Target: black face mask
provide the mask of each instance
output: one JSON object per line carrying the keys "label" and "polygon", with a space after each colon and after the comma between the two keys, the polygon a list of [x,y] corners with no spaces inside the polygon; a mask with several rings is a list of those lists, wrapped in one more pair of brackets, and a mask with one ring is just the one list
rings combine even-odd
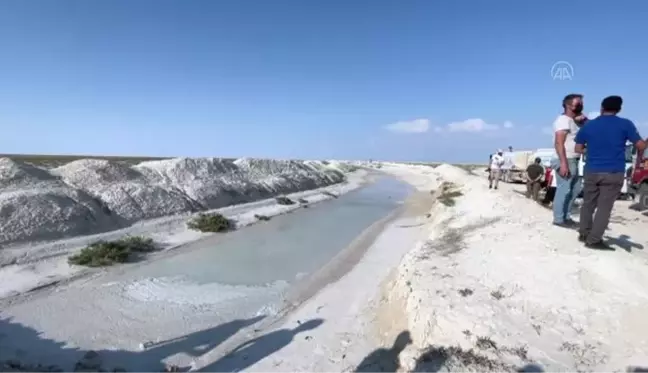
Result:
{"label": "black face mask", "polygon": [[583,105],[576,105],[573,110],[575,114],[581,114],[583,110]]}

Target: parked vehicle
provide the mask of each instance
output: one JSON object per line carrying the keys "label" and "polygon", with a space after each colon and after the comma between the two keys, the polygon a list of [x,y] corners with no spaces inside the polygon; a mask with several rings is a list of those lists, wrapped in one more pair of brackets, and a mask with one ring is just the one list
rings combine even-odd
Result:
{"label": "parked vehicle", "polygon": [[503,182],[512,183],[526,183],[527,178],[526,173],[526,169],[529,164],[533,162],[533,151],[523,150],[521,151],[516,151],[512,152],[511,157],[511,168],[506,170],[507,172],[503,172],[504,178]]}
{"label": "parked vehicle", "polygon": [[633,168],[630,169],[630,179],[628,187],[629,193],[636,197],[639,206],[643,209],[648,209],[648,148],[641,154],[636,154],[636,160]]}
{"label": "parked vehicle", "polygon": [[553,148],[538,148],[532,156],[530,161],[532,162],[536,158],[540,158],[542,164],[545,168],[549,168],[551,163],[551,160],[556,157],[555,149]]}

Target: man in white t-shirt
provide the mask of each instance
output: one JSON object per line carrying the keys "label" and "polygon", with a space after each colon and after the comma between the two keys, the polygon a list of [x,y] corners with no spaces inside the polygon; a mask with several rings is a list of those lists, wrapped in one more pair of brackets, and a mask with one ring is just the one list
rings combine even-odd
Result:
{"label": "man in white t-shirt", "polygon": [[554,122],[554,144],[557,156],[552,162],[552,168],[556,170],[556,190],[553,202],[553,224],[560,227],[572,227],[577,224],[570,218],[571,209],[575,200],[583,187],[578,172],[578,165],[580,154],[575,152],[575,138],[580,126],[588,119],[582,115],[583,107],[583,96],[579,94],[568,94],[563,100],[562,104],[564,111]]}
{"label": "man in white t-shirt", "polygon": [[497,190],[498,186],[499,180],[501,176],[501,169],[504,164],[503,152],[500,148],[497,153],[493,155],[491,159],[489,181],[489,189],[493,188]]}

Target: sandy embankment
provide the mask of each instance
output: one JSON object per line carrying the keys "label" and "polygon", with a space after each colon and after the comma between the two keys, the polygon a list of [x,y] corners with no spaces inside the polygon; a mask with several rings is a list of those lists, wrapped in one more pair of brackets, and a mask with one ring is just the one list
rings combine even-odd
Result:
{"label": "sandy embankment", "polygon": [[[617,202],[607,236],[616,251],[599,251],[587,249],[576,240],[577,232],[551,226],[551,212],[522,196],[523,185],[503,185],[499,191],[488,190],[485,178],[470,175],[459,169],[444,165],[434,170],[433,175],[460,185],[463,194],[451,208],[437,203],[431,212],[433,224],[429,228],[427,239],[406,254],[393,281],[386,288],[388,309],[401,311],[406,320],[401,327],[411,333],[413,343],[399,355],[402,371],[508,371],[534,362],[547,371],[621,371],[630,366],[648,366],[648,322],[645,314],[648,309],[648,285],[647,256],[641,251],[648,240],[648,233],[645,229],[648,218],[628,208],[628,202]],[[419,170],[400,166],[392,172],[419,183],[426,183]]]}
{"label": "sandy embankment", "polygon": [[[327,287],[293,313],[276,332],[293,330],[304,336],[294,339],[285,347],[254,364],[238,362],[252,371],[513,371],[524,367],[529,371],[617,371],[648,366],[648,323],[644,315],[648,305],[648,257],[641,251],[648,240],[647,217],[629,209],[629,203],[617,202],[607,236],[615,251],[605,252],[589,250],[576,240],[577,232],[552,226],[550,211],[521,196],[524,185],[501,185],[500,191],[488,190],[486,179],[445,164],[436,168],[385,164],[382,170],[408,181],[423,191],[434,189],[445,180],[459,185],[463,194],[452,207],[435,202],[426,220],[420,216],[409,223],[399,219],[378,236],[359,263],[338,282]],[[323,324],[305,332],[298,327],[308,320],[320,320]],[[377,284],[384,280],[381,292],[377,293]],[[237,353],[230,359],[236,367]],[[220,367],[217,362],[206,367]]]}
{"label": "sandy embankment", "polygon": [[286,206],[277,204],[273,197],[284,194],[294,199],[303,198],[313,204],[333,197],[322,192],[340,194],[355,189],[362,183],[365,173],[361,171],[345,175],[350,169],[346,164],[338,162],[258,160],[252,159],[225,160],[214,158],[190,159],[186,158],[144,162],[133,167],[116,162],[91,159],[80,160],[49,170],[4,158],[0,162],[0,297],[18,293],[66,278],[79,272],[81,268],[68,266],[67,255],[98,239],[110,240],[128,235],[144,235],[154,238],[162,248],[167,249],[202,238],[205,234],[188,230],[185,223],[193,214],[201,212],[218,212],[237,221],[237,226],[242,227],[256,222],[255,214],[272,216],[300,208],[299,204]]}

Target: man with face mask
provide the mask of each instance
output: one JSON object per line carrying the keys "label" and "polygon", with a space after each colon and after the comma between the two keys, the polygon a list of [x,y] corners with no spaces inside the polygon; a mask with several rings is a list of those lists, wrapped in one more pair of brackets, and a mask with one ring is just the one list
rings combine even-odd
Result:
{"label": "man with face mask", "polygon": [[578,164],[580,155],[574,151],[575,145],[575,138],[579,128],[587,119],[583,114],[583,96],[579,94],[568,94],[563,100],[562,104],[564,111],[554,122],[554,142],[557,158],[552,160],[552,168],[556,170],[556,182],[557,186],[553,203],[553,224],[560,227],[572,227],[576,224],[570,217],[571,209],[576,198],[579,195],[582,188],[578,171]]}

